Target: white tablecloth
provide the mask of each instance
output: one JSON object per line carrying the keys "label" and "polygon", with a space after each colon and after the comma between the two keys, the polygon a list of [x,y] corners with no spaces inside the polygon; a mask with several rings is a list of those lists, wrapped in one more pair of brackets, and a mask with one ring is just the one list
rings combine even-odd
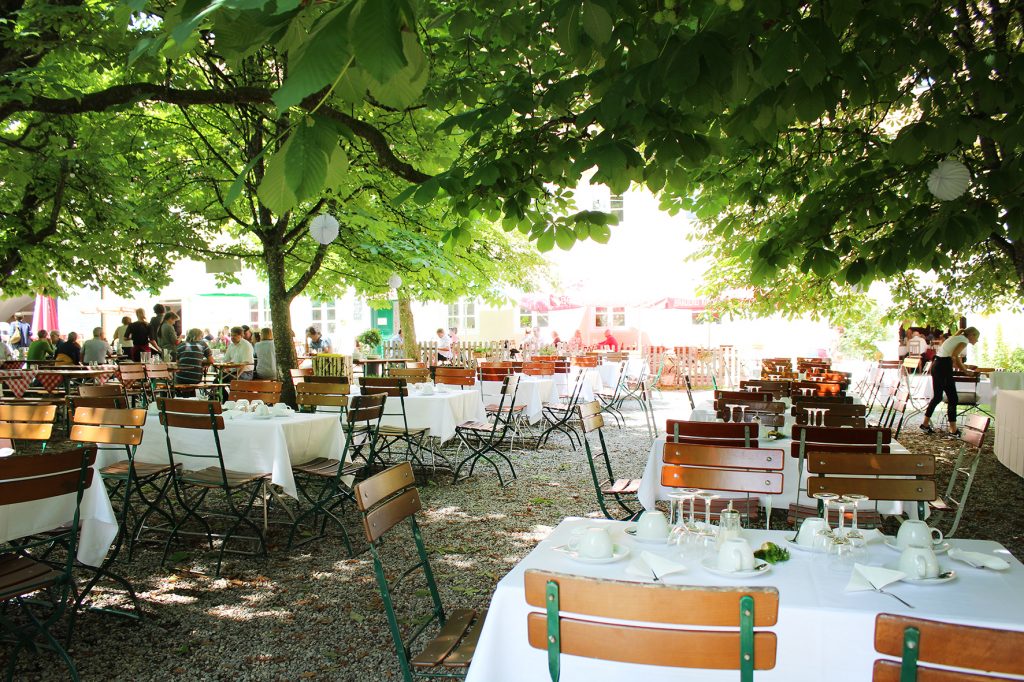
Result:
{"label": "white tablecloth", "polygon": [[[656,500],[668,500],[668,493],[675,489],[662,486],[660,482],[663,450],[667,438],[663,434],[656,438],[649,451],[640,489],[638,493],[638,499],[645,509],[654,509]],[[799,459],[790,455],[792,438],[788,437],[773,441],[763,436],[769,430],[762,427],[756,447],[778,449],[783,450],[784,462],[784,485],[782,494],[771,496],[772,508],[782,508],[796,502]],[[904,510],[901,502],[879,502],[879,512],[885,514],[899,514]],[[890,453],[908,453],[907,449],[895,440],[890,445]],[[792,433],[792,417],[787,417],[787,425],[781,431],[788,436]],[[741,493],[722,493],[721,497],[727,499],[731,497],[741,498],[746,496]],[[807,497],[806,490],[801,495],[801,504],[814,503]],[[762,505],[766,504],[769,496],[759,496]],[[916,515],[916,505],[910,505],[908,510]],[[809,474],[804,470],[804,483]]]}
{"label": "white tablecloth", "polygon": [[[81,530],[77,553],[79,562],[92,566],[101,565],[118,531],[118,523],[99,472],[103,465],[97,462],[92,483],[84,492],[80,512]],[[54,529],[73,521],[76,493],[59,497],[5,506],[0,514],[0,543]]]}
{"label": "white tablecloth", "polygon": [[[461,423],[473,420],[484,420],[486,416],[480,390],[449,388],[447,392],[436,392],[432,395],[409,394],[404,399],[408,428],[428,428],[429,436],[445,441],[455,436],[455,427]],[[397,398],[388,398],[385,405],[386,416],[382,418],[381,424],[392,426],[402,426],[401,409]],[[389,413],[400,413],[395,415]]]}
{"label": "white tablecloth", "polygon": [[[996,390],[994,383],[987,379],[983,379],[976,384],[972,382],[964,383],[956,382],[958,394],[965,397],[970,397],[976,390],[979,404],[987,404],[994,405]],[[934,395],[931,375],[915,375],[911,380],[912,395],[926,402],[930,401]],[[880,394],[875,402],[884,403],[884,394]]]}
{"label": "white tablecloth", "polygon": [[[272,483],[279,485],[290,497],[298,496],[291,467],[321,457],[340,459],[343,449],[342,431],[337,414],[315,414],[295,413],[289,416],[264,419],[249,417],[225,420],[225,429],[219,432],[226,469],[249,473],[270,473]],[[158,414],[149,414],[144,429],[144,437],[135,455],[139,462],[168,463],[167,441]],[[177,451],[216,454],[211,432],[171,427],[172,444]],[[187,469],[201,469],[217,465],[216,460],[175,456],[177,461]],[[125,458],[114,451],[99,453],[98,461],[102,460],[101,467]]]}
{"label": "white tablecloth", "polygon": [[[526,405],[525,413],[530,423],[535,424],[541,420],[544,403],[557,403],[559,399],[559,393],[553,378],[523,376],[520,379],[516,401],[516,405]],[[501,392],[502,382],[486,381],[480,382],[483,392],[483,399],[485,404],[498,404],[501,399]]]}
{"label": "white tablecloth", "polygon": [[[714,586],[770,586],[779,589],[780,606],[778,624],[770,628],[778,637],[777,663],[773,670],[755,672],[756,681],[815,682],[819,680],[858,682],[869,680],[875,655],[873,644],[874,620],[878,613],[896,613],[917,617],[1024,631],[1024,566],[993,541],[953,540],[955,546],[975,551],[997,552],[1013,565],[1005,572],[975,569],[940,555],[940,568],[956,570],[958,578],[948,583],[927,587],[898,583],[887,588],[916,607],[910,610],[888,595],[871,592],[844,592],[851,570],[834,571],[825,556],[793,551],[789,561],[775,566],[768,574],[746,581],[723,579],[704,570],[695,558],[686,559],[687,571],[664,577],[666,583]],[[526,615],[533,609],[526,604],[522,575],[531,568],[613,579],[638,580],[624,573],[629,560],[600,565],[582,564],[551,548],[568,543],[574,528],[598,524],[611,526],[618,542],[628,546],[634,554],[653,546],[641,545],[622,533],[623,523],[569,517],[498,583],[466,682],[548,682],[547,652],[528,645]],[[659,682],[738,680],[738,671],[691,670],[617,663],[562,655],[562,682],[636,680]],[[864,563],[883,565],[898,561],[898,553],[874,542]],[[754,548],[769,539],[781,545],[790,532],[743,531]],[[677,548],[657,547],[656,553],[678,558]]]}
{"label": "white tablecloth", "polygon": [[1024,477],[1024,391],[1004,389],[1001,393],[1002,397],[996,409],[996,423],[994,451],[999,461],[1019,476]]}
{"label": "white tablecloth", "polygon": [[[980,402],[988,402],[995,409],[998,399],[999,392],[1008,390],[1015,391],[1024,390],[1024,373],[1020,372],[1012,372],[998,371],[993,373],[989,376],[990,386],[990,393],[987,400],[983,400]],[[986,396],[982,388],[988,382],[982,381],[979,387],[979,397],[985,398]]]}

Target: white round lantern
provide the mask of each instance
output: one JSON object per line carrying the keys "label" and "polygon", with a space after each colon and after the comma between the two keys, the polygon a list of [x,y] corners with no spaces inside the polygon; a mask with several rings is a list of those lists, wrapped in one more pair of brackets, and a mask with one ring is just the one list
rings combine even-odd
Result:
{"label": "white round lantern", "polygon": [[388,286],[392,289],[397,289],[402,286],[403,280],[398,274],[394,274],[389,277],[388,282]]}
{"label": "white round lantern", "polygon": [[967,168],[958,161],[948,159],[939,163],[937,167],[930,173],[927,184],[930,191],[939,199],[945,201],[952,200],[962,195],[968,188],[970,184],[970,174]]}
{"label": "white round lantern", "polygon": [[339,232],[339,223],[332,215],[324,213],[317,216],[311,221],[309,228],[309,233],[314,240],[323,245],[329,244],[335,240]]}

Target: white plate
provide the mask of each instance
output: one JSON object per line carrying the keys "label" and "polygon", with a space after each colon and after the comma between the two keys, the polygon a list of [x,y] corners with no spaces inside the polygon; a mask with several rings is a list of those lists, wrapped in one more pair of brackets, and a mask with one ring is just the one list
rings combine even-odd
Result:
{"label": "white plate", "polygon": [[272,414],[265,415],[261,415],[253,414],[251,418],[265,420],[274,418],[276,416]]}
{"label": "white plate", "polygon": [[759,576],[770,572],[772,565],[763,560],[755,558],[755,568],[751,570],[739,571],[734,572],[721,570],[717,566],[717,556],[707,556],[701,562],[701,566],[709,572],[723,577],[739,579],[744,579]]}
{"label": "white plate", "polygon": [[637,527],[635,524],[626,527],[624,532],[638,542],[649,544],[663,545],[667,544],[668,534],[662,539],[641,537],[637,533]]}
{"label": "white plate", "polygon": [[810,553],[823,553],[811,547],[808,547],[797,543],[789,538],[785,540],[786,545],[798,551]]}
{"label": "white plate", "polygon": [[[951,546],[949,542],[944,541],[938,544],[933,544],[931,548],[935,554],[942,554],[947,552]],[[898,552],[902,552],[904,548],[900,548],[896,543],[895,539],[887,539],[883,542],[886,546]]]}
{"label": "white plate", "polygon": [[[944,571],[940,564],[940,573],[948,572],[952,574],[942,578],[912,578],[906,575],[901,581],[910,584],[924,586],[944,584],[956,579],[957,575],[955,571]],[[883,567],[897,572],[901,570],[898,564],[890,564]]]}
{"label": "white plate", "polygon": [[613,544],[613,556],[602,558],[591,558],[580,555],[576,550],[562,549],[557,550],[566,554],[572,559],[579,562],[589,564],[606,564],[622,560],[630,554],[630,549],[623,545]]}

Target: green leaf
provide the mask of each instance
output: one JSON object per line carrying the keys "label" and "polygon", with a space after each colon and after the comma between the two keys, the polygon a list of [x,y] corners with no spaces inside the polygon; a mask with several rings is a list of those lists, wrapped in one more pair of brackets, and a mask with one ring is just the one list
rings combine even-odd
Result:
{"label": "green leaf", "polygon": [[607,43],[611,38],[613,27],[612,18],[606,9],[592,0],[584,0],[582,12],[582,23],[584,30],[596,43],[601,44]]}
{"label": "green leaf", "polygon": [[591,225],[589,231],[589,235],[592,240],[605,245],[609,240],[611,235],[611,229],[606,225]]}
{"label": "green leaf", "polygon": [[570,251],[576,242],[576,235],[574,231],[568,228],[561,226],[556,226],[554,230],[554,235],[557,245],[563,250]]}
{"label": "green leaf", "polygon": [[333,189],[337,189],[347,178],[349,165],[347,155],[342,147],[338,146],[332,152],[328,165],[324,184],[326,188]]}
{"label": "green leaf", "polygon": [[293,53],[289,53],[288,75],[281,86],[272,98],[280,113],[302,101],[306,97],[332,83],[351,64],[352,56],[346,35],[351,6],[343,5],[322,16],[315,26],[308,39],[302,42]]}
{"label": "green leaf", "polygon": [[553,230],[547,230],[540,235],[537,240],[537,250],[543,253],[551,250],[554,246],[555,236]]}
{"label": "green leaf", "polygon": [[299,201],[311,198],[320,192],[326,179],[329,154],[332,150],[332,144],[336,145],[336,138],[326,125],[316,124],[312,125],[298,125],[289,140],[290,146],[286,154],[287,164],[287,179],[290,187]]}
{"label": "green leaf", "polygon": [[429,69],[427,59],[416,35],[410,32],[402,32],[402,38],[407,64],[385,83],[381,84],[372,79],[370,83],[370,90],[376,99],[385,105],[400,109],[408,107],[417,101],[425,88],[429,75]]}
{"label": "green leaf", "polygon": [[260,202],[277,215],[281,215],[296,205],[297,199],[295,192],[289,185],[286,175],[287,162],[286,158],[291,141],[290,137],[281,148],[270,157],[262,180],[257,191]]}
{"label": "green leaf", "polygon": [[351,38],[357,62],[365,71],[379,83],[385,83],[407,64],[404,50],[399,10],[396,0],[363,0],[355,17],[352,29]]}

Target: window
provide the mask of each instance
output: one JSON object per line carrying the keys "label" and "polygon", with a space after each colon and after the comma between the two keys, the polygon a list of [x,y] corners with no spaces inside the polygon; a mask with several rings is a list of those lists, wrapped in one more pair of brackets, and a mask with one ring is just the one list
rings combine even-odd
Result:
{"label": "window", "polygon": [[448,305],[448,328],[456,328],[462,331],[477,330],[476,307],[476,301],[470,300],[453,303]]}
{"label": "window", "polygon": [[336,301],[323,301],[312,300],[311,319],[314,325],[319,328],[322,334],[330,338],[337,333],[337,314]]}
{"label": "window", "polygon": [[547,313],[530,311],[521,307],[520,316],[520,328],[525,329],[530,329],[534,327],[548,327],[548,317]]}
{"label": "window", "polygon": [[250,309],[250,313],[249,326],[257,329],[271,326],[271,318],[268,299],[264,297],[253,297],[249,299]]}
{"label": "window", "polygon": [[469,330],[474,330],[477,328],[476,313],[475,307],[477,303],[474,301],[466,301],[463,305],[463,312],[462,329]]}
{"label": "window", "polygon": [[448,318],[447,327],[450,329],[454,327],[459,327],[459,303],[448,304]]}
{"label": "window", "polygon": [[363,310],[365,306],[364,302],[361,299],[357,298],[354,300],[354,304],[352,317],[353,321],[359,321],[363,319]]}
{"label": "window", "polygon": [[617,218],[619,222],[622,222],[624,218],[624,197],[620,194],[611,194],[610,199],[609,212]]}
{"label": "window", "polygon": [[594,320],[594,326],[599,328],[602,327],[622,327],[626,326],[626,320],[625,307],[621,306],[600,306],[595,307]]}

